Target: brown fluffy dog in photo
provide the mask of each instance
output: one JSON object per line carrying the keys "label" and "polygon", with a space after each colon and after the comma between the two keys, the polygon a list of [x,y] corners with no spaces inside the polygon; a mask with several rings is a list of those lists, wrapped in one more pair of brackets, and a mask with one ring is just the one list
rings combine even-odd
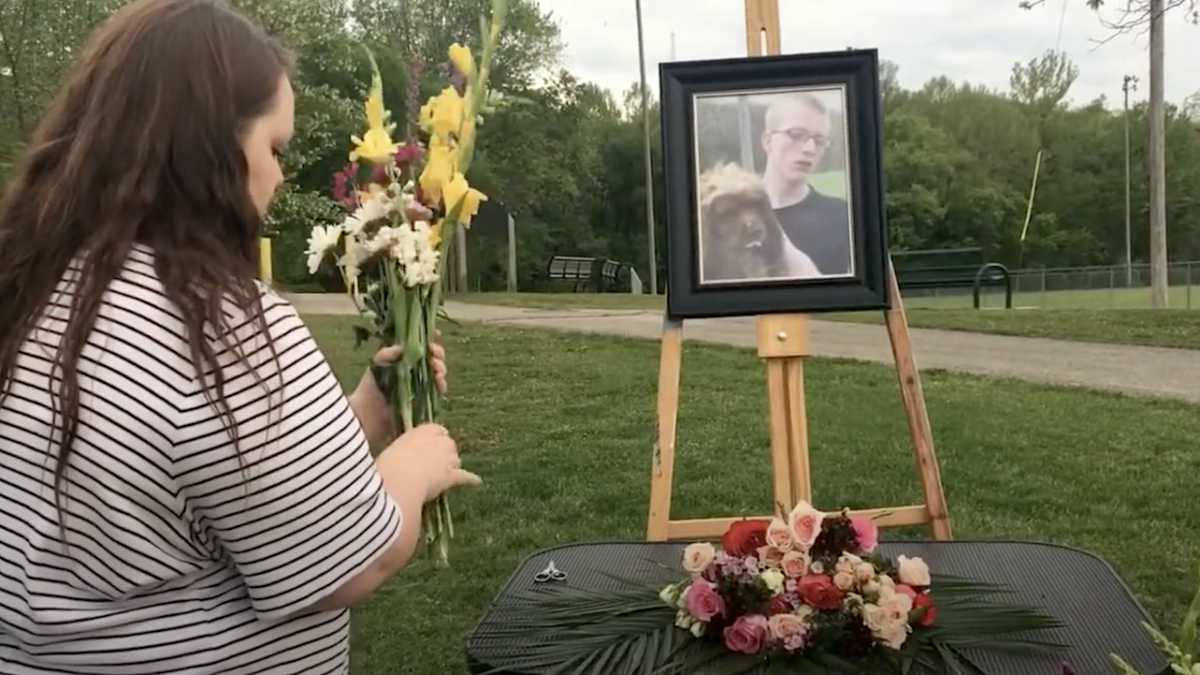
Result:
{"label": "brown fluffy dog in photo", "polygon": [[698,189],[700,205],[701,279],[706,282],[769,279],[802,279],[822,276],[812,260],[790,242],[775,215],[761,178],[736,164],[720,163],[711,168],[700,177]]}

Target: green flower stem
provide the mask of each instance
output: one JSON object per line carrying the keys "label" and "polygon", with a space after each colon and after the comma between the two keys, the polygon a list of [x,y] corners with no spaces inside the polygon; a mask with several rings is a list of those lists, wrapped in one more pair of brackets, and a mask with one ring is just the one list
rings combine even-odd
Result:
{"label": "green flower stem", "polygon": [[[436,333],[437,314],[442,305],[447,256],[458,227],[464,200],[460,200],[448,210],[442,222],[441,239],[439,243],[438,282],[433,285],[423,303],[426,347],[432,342]],[[424,539],[436,566],[449,567],[449,541],[455,535],[448,494],[443,494],[425,508],[423,518]],[[495,48],[507,9],[507,0],[493,0],[490,29],[486,32],[480,67],[469,79],[470,105],[464,113],[465,119],[474,119],[484,102],[488,75]],[[443,401],[430,369],[418,396],[424,394],[428,403],[425,408],[431,422],[440,419]],[[471,164],[477,134],[474,134],[460,153],[458,172],[466,175]],[[423,363],[426,368],[431,368],[429,360],[424,358]]]}

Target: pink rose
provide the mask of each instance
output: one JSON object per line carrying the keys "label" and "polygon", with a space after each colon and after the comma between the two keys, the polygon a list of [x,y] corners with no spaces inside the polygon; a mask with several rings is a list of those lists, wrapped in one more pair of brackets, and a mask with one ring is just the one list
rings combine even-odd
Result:
{"label": "pink rose", "polygon": [[725,612],[725,603],[723,597],[717,592],[715,584],[702,580],[696,580],[687,588],[685,601],[688,612],[697,620],[701,622],[709,622],[715,617],[721,615]]}
{"label": "pink rose", "polygon": [[918,592],[910,586],[906,584],[897,584],[895,587],[895,592],[901,594],[908,596],[911,599],[916,599]]}
{"label": "pink rose", "polygon": [[789,636],[806,629],[806,624],[804,620],[796,614],[788,613],[783,613],[772,616],[768,621],[768,627],[772,638],[782,641]]}
{"label": "pink rose", "polygon": [[788,524],[779,518],[773,518],[766,532],[766,538],[767,544],[781,551],[789,551],[793,546],[793,537],[792,532]]}
{"label": "pink rose", "polygon": [[780,566],[785,575],[792,578],[797,579],[806,575],[810,562],[809,558],[806,554],[796,551],[789,551],[783,555],[780,562]]}
{"label": "pink rose", "polygon": [[806,621],[796,614],[785,613],[772,616],[768,621],[768,627],[771,638],[783,644],[785,649],[789,651],[795,651],[803,647],[811,628]]}
{"label": "pink rose", "polygon": [[795,545],[799,548],[806,550],[811,547],[820,534],[824,514],[813,507],[805,501],[800,501],[789,515],[789,527],[792,533]]}
{"label": "pink rose", "polygon": [[725,644],[728,649],[734,652],[746,654],[757,654],[761,649],[767,633],[768,621],[766,617],[759,615],[742,615],[737,618],[734,623],[724,629],[723,634]]}
{"label": "pink rose", "polygon": [[783,560],[784,552],[770,545],[766,545],[758,548],[758,559],[765,564],[774,565],[778,565]]}
{"label": "pink rose", "polygon": [[878,528],[871,519],[863,517],[852,517],[851,523],[855,531],[858,543],[861,549],[866,553],[870,553],[874,551],[878,544]]}

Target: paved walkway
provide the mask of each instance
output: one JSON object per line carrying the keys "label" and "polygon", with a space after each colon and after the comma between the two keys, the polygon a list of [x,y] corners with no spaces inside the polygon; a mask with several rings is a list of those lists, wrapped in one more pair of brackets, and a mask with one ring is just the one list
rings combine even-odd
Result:
{"label": "paved walkway", "polygon": [[[1200,351],[1100,344],[915,328],[911,330],[917,364],[922,370],[939,369],[1122,392],[1127,394],[1168,397],[1200,404]],[[545,310],[446,302],[446,310],[455,320],[618,335],[656,340],[662,333],[661,313],[633,310]],[[813,355],[892,364],[890,346],[884,326],[813,320],[810,325]],[[684,339],[753,348],[756,340],[753,317],[686,321]],[[301,313],[326,314],[354,313],[353,305],[343,295],[295,295],[290,297]]]}

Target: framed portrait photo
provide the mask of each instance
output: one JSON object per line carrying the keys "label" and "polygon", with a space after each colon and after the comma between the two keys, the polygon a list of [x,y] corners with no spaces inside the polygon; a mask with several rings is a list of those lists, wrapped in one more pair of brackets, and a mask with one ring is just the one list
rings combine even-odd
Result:
{"label": "framed portrait photo", "polygon": [[668,277],[667,306],[671,318],[698,318],[783,313],[809,313],[887,309],[890,299],[887,291],[888,237],[884,208],[878,56],[876,50],[850,50],[838,52],[666,63],[660,65],[661,106],[666,185]]}

